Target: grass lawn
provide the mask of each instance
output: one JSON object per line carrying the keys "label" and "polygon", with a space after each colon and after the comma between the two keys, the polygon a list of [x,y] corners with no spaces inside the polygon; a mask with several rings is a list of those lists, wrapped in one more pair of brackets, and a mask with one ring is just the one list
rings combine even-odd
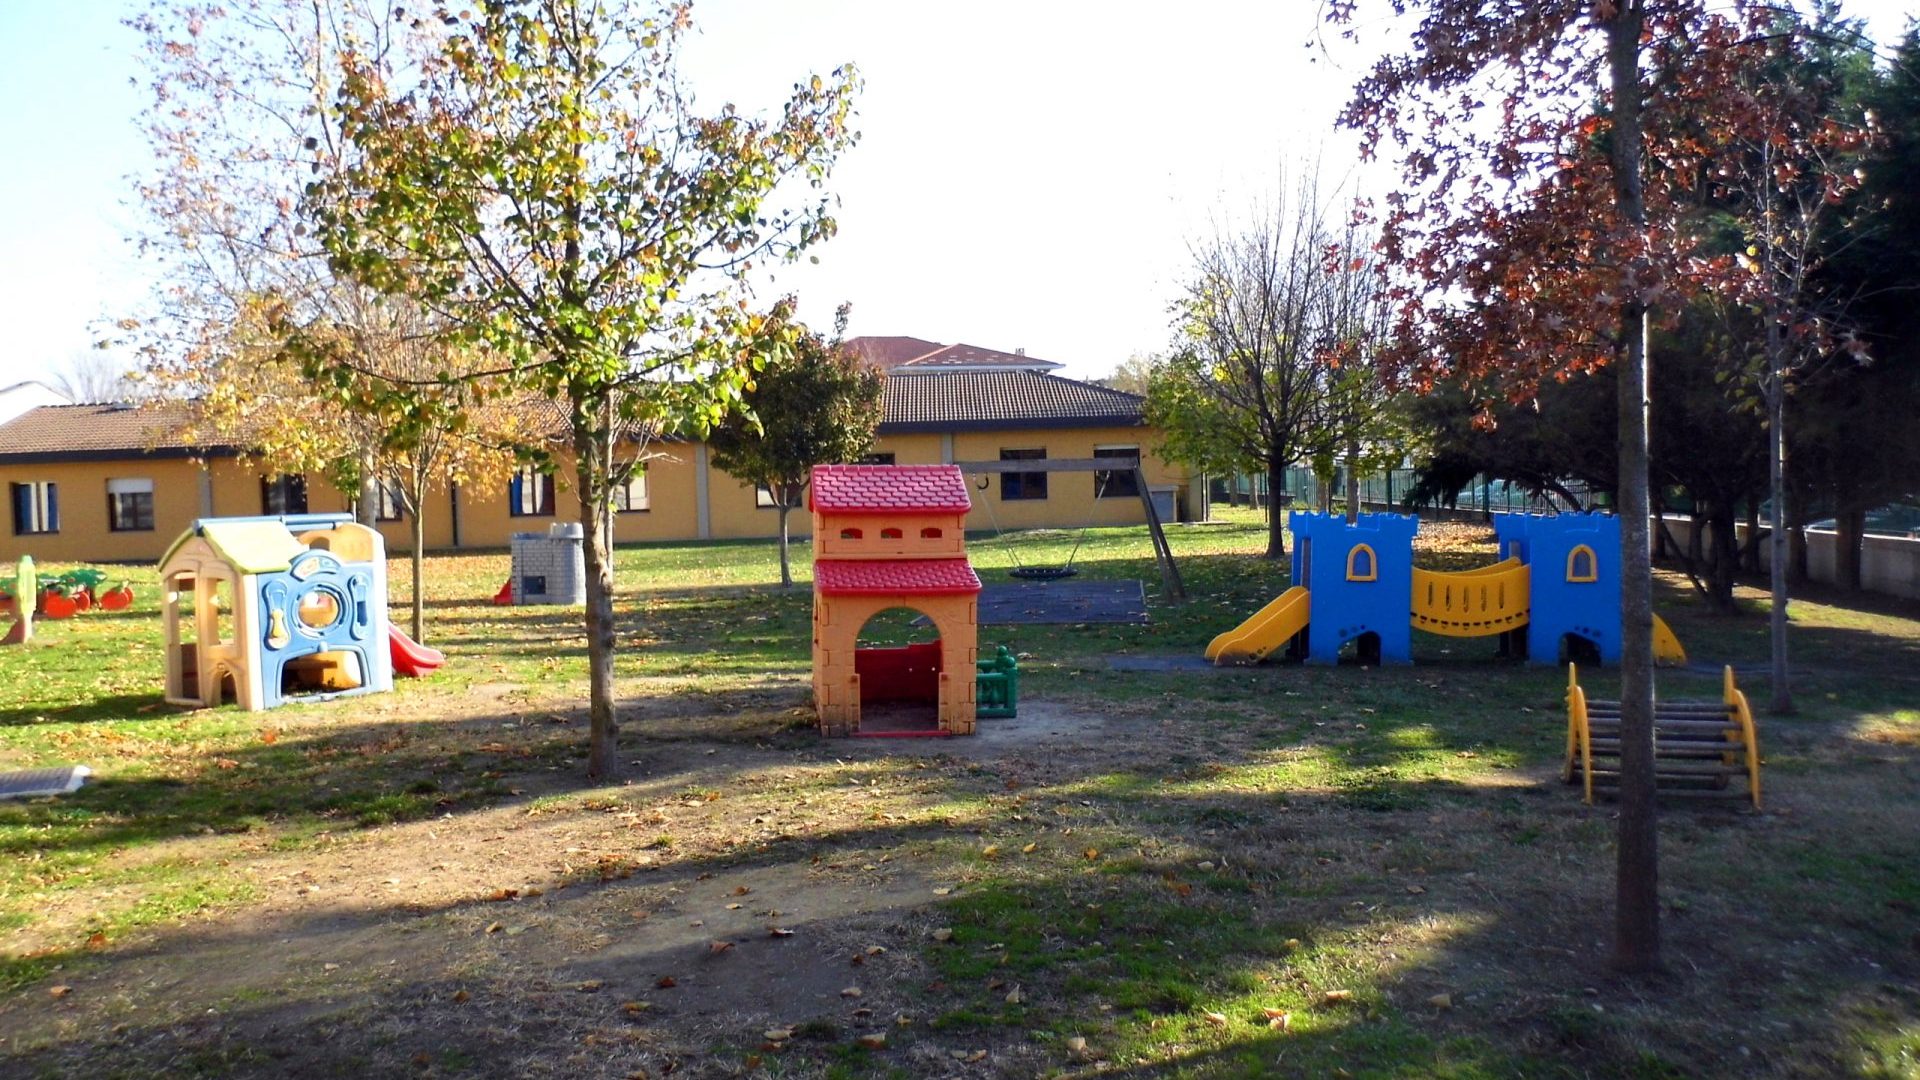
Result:
{"label": "grass lawn", "polygon": [[[96,779],[76,795],[0,806],[0,1074],[31,1076],[1079,1076],[1920,1076],[1920,607],[1819,596],[1794,604],[1797,715],[1760,718],[1768,805],[1673,803],[1661,821],[1667,975],[1631,982],[1607,973],[1614,822],[1559,782],[1564,671],[1494,661],[1491,642],[1416,637],[1413,668],[1116,671],[1116,654],[1190,655],[1285,587],[1285,566],[1258,559],[1265,533],[1247,512],[1170,533],[1193,599],[1166,603],[1141,529],[1093,530],[1078,552],[1082,576],[1144,580],[1152,625],[983,627],[981,641],[1023,653],[1021,715],[967,739],[821,740],[810,730],[807,590],[780,591],[771,543],[645,545],[618,552],[624,779],[586,785],[583,636],[577,611],[489,605],[508,568],[504,553],[428,560],[429,636],[450,665],[393,693],[254,713],[164,706],[155,575],[130,568],[136,607],[43,624],[29,647],[0,650],[0,770],[85,762]],[[1664,697],[1714,697],[1717,663],[1735,663],[1751,699],[1766,702],[1763,594],[1742,589],[1743,616],[1716,617],[1669,576],[1656,603],[1699,665],[1660,676]],[[1419,540],[1422,565],[1461,568],[1493,561],[1487,529],[1430,525]],[[1073,533],[1015,536],[1023,563],[1063,562]],[[982,577],[1000,581],[1013,556],[998,539],[974,539]],[[1591,694],[1613,696],[1612,672],[1582,673]],[[394,563],[396,606],[408,599],[404,562]]]}

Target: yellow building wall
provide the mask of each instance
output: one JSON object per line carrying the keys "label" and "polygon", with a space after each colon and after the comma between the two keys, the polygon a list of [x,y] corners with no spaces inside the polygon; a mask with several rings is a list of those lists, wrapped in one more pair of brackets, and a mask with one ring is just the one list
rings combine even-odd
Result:
{"label": "yellow building wall", "polygon": [[[148,459],[142,460],[14,465],[0,465],[0,493],[11,499],[11,484],[49,482],[57,484],[58,533],[14,536],[11,501],[7,502],[0,526],[0,564],[10,564],[29,554],[38,562],[156,561],[199,514],[199,465],[186,459]],[[153,482],[154,529],[113,532],[109,527],[107,484],[108,479],[148,479]]]}
{"label": "yellow building wall", "polygon": [[[42,561],[154,561],[198,516],[255,516],[263,512],[260,465],[244,459],[220,458],[206,465],[211,506],[203,506],[201,464],[181,458],[0,466],[0,492],[8,482],[53,481],[59,485],[60,532],[13,537],[10,515],[0,525],[0,561],[12,561],[25,552]],[[876,452],[893,454],[896,464],[933,464],[947,461],[998,460],[1003,449],[1038,449],[1055,458],[1091,458],[1097,446],[1139,446],[1151,486],[1190,487],[1189,476],[1157,458],[1155,432],[1142,427],[888,435],[877,441]],[[1000,478],[971,477],[975,508],[965,523],[970,530],[1139,524],[1145,518],[1137,497],[1095,498],[1093,473],[1050,473],[1045,500],[1002,500]],[[648,509],[617,515],[615,542],[682,541],[701,537],[698,495],[703,450],[695,443],[661,443],[647,466]],[[557,459],[555,516],[513,516],[508,512],[507,481],[462,485],[458,492],[459,548],[505,548],[515,532],[543,532],[556,521],[578,521],[579,504],[569,458]],[[778,511],[757,506],[753,488],[706,464],[709,538],[762,538],[777,535]],[[109,532],[106,481],[111,478],[148,478],[154,482],[155,528],[149,532]],[[454,506],[447,490],[429,494],[426,541],[429,550],[455,547]],[[308,482],[309,512],[349,512],[352,499],[315,475]],[[411,547],[410,525],[402,519],[378,524],[391,552],[405,552]],[[793,537],[808,537],[813,522],[804,508],[788,518]]]}

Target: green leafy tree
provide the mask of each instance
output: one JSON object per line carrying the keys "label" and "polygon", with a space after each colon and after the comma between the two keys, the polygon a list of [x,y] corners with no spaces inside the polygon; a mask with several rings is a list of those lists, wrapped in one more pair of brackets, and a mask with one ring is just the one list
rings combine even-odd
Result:
{"label": "green leafy tree", "polygon": [[1151,370],[1146,418],[1165,432],[1162,456],[1219,475],[1264,472],[1276,500],[1268,507],[1268,559],[1284,555],[1285,509],[1280,500],[1286,469],[1308,452],[1324,423],[1328,389],[1344,355],[1357,355],[1355,335],[1366,332],[1357,317],[1377,278],[1367,256],[1372,242],[1350,221],[1343,229],[1310,175],[1292,197],[1262,211],[1245,229],[1223,229],[1193,248],[1193,264],[1173,309],[1175,342],[1172,355]]}
{"label": "green leafy tree", "polygon": [[715,464],[737,478],[767,488],[775,503],[779,517],[781,585],[791,586],[788,520],[791,511],[803,505],[813,465],[852,462],[871,451],[879,419],[885,376],[841,346],[846,310],[843,306],[832,341],[802,327],[755,378],[743,395],[742,407],[712,429],[708,440]]}
{"label": "green leafy tree", "polygon": [[[857,80],[851,68],[801,82],[775,117],[754,119],[729,106],[701,114],[677,75],[676,48],[692,25],[688,4],[637,5],[596,0],[503,0],[466,9],[393,10],[407,30],[402,49],[348,51],[342,58],[337,119],[342,152],[317,161],[305,204],[335,272],[376,289],[413,298],[500,363],[470,376],[562,403],[585,544],[590,721],[588,774],[603,779],[617,772],[612,563],[608,543],[614,492],[644,460],[648,439],[661,430],[704,435],[737,404],[754,368],[774,356],[788,328],[753,310],[744,292],[757,265],[797,254],[835,231],[824,179],[855,136],[849,125]],[[405,380],[376,380],[382,389],[433,417],[439,401]]]}

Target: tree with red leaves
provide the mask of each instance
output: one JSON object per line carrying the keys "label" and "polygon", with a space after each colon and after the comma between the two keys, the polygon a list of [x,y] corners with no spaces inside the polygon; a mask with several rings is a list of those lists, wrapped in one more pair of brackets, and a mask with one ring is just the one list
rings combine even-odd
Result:
{"label": "tree with red leaves", "polygon": [[[1710,6],[1701,0],[1388,0],[1395,15],[1418,19],[1407,51],[1383,57],[1359,82],[1341,122],[1361,132],[1369,154],[1391,143],[1401,154],[1403,173],[1382,214],[1382,249],[1397,278],[1399,372],[1417,388],[1463,380],[1483,396],[1526,400],[1540,384],[1611,364],[1616,367],[1622,567],[1622,762],[1613,965],[1626,973],[1660,968],[1657,832],[1654,783],[1648,473],[1648,343],[1652,318],[1672,318],[1702,288],[1748,293],[1757,283],[1730,258],[1710,253],[1688,221],[1703,182],[1731,141],[1727,125],[1743,115],[1740,75],[1769,36],[1770,9],[1746,0]],[[1351,28],[1357,0],[1329,0],[1330,21]]]}

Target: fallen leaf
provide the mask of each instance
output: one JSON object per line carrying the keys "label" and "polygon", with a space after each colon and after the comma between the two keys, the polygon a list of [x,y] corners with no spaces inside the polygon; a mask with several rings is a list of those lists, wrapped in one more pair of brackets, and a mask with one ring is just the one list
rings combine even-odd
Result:
{"label": "fallen leaf", "polygon": [[744,896],[750,894],[752,890],[748,886],[741,885],[734,888],[732,892],[733,896]]}
{"label": "fallen leaf", "polygon": [[1352,997],[1352,992],[1348,990],[1327,990],[1323,996],[1323,1001],[1328,1004],[1336,1004],[1350,1001]]}
{"label": "fallen leaf", "polygon": [[1449,993],[1439,993],[1431,996],[1427,1000],[1428,1004],[1440,1009],[1450,1009],[1452,1005],[1451,997]]}
{"label": "fallen leaf", "polygon": [[72,987],[68,985],[63,984],[49,987],[49,995],[57,999],[67,997],[72,991]]}
{"label": "fallen leaf", "polygon": [[585,980],[575,986],[578,992],[587,993],[596,992],[600,990],[603,984],[601,980]]}
{"label": "fallen leaf", "polygon": [[1100,855],[1098,849],[1092,847],[1085,849],[1084,856],[1087,860],[1097,860]]}
{"label": "fallen leaf", "polygon": [[462,989],[455,992],[452,996],[451,1000],[457,1004],[462,1004],[470,1000],[471,995],[466,990]]}
{"label": "fallen leaf", "polygon": [[1221,1027],[1227,1026],[1228,1022],[1228,1018],[1222,1013],[1210,1011],[1205,1011],[1202,1015],[1208,1022]]}
{"label": "fallen leaf", "polygon": [[965,1057],[965,1062],[970,1064],[974,1063],[978,1063],[986,1059],[988,1055],[988,1051],[984,1050],[975,1050]]}
{"label": "fallen leaf", "polygon": [[934,895],[939,896],[946,896],[952,893],[954,889],[944,886],[942,887],[937,887],[932,890]]}
{"label": "fallen leaf", "polygon": [[887,951],[885,947],[873,945],[866,948],[866,955],[871,956],[877,956],[885,954]]}
{"label": "fallen leaf", "polygon": [[483,933],[492,934],[500,932],[504,927],[501,922],[496,921],[488,924]]}
{"label": "fallen leaf", "polygon": [[88,936],[85,943],[86,947],[90,949],[97,949],[105,947],[108,941],[107,937],[103,931],[95,931]]}
{"label": "fallen leaf", "polygon": [[1032,842],[1024,846],[1021,850],[1023,854],[1031,854],[1035,852],[1038,846],[1037,842]]}
{"label": "fallen leaf", "polygon": [[1415,884],[1406,886],[1406,891],[1411,894],[1421,894],[1427,891],[1424,886]]}
{"label": "fallen leaf", "polygon": [[862,991],[856,987],[849,987],[842,990],[839,994],[844,998],[848,998],[853,999],[862,997]]}
{"label": "fallen leaf", "polygon": [[1268,1025],[1270,1029],[1286,1032],[1290,1031],[1291,1021],[1291,1014],[1283,1011],[1269,1009],[1264,1011],[1268,1014]]}
{"label": "fallen leaf", "polygon": [[661,976],[656,982],[656,987],[662,989],[674,988],[677,984],[675,979],[671,976]]}
{"label": "fallen leaf", "polygon": [[932,938],[937,942],[948,942],[954,937],[954,931],[949,928],[940,928],[932,931]]}
{"label": "fallen leaf", "polygon": [[1077,1056],[1085,1056],[1087,1049],[1087,1043],[1085,1037],[1073,1036],[1065,1040],[1064,1045],[1069,1052]]}
{"label": "fallen leaf", "polygon": [[516,899],[519,895],[519,890],[511,888],[501,888],[496,890],[486,898],[490,901],[506,901]]}
{"label": "fallen leaf", "polygon": [[1021,1004],[1023,1000],[1023,996],[1020,986],[1015,986],[1006,994],[1004,999],[1007,1004]]}
{"label": "fallen leaf", "polygon": [[869,1049],[884,1049],[886,1045],[886,1037],[884,1033],[875,1032],[861,1035],[857,1041],[860,1046]]}
{"label": "fallen leaf", "polygon": [[792,1028],[770,1028],[763,1031],[763,1036],[767,1041],[778,1043],[791,1039],[794,1033]]}
{"label": "fallen leaf", "polygon": [[271,728],[261,730],[260,737],[262,742],[270,745],[277,742],[278,735],[276,730]]}
{"label": "fallen leaf", "polygon": [[635,1000],[622,1003],[622,1009],[629,1014],[638,1014],[646,1011],[652,1008],[652,1003],[645,1001]]}
{"label": "fallen leaf", "polygon": [[709,944],[709,955],[716,955],[726,952],[734,947],[734,942],[728,941],[712,940]]}
{"label": "fallen leaf", "polygon": [[1302,946],[1300,939],[1294,938],[1290,938],[1285,941],[1283,946],[1285,950],[1289,952],[1298,951]]}
{"label": "fallen leaf", "polygon": [[770,927],[768,933],[769,937],[780,938],[790,937],[794,935],[794,931],[790,929],[775,927]]}
{"label": "fallen leaf", "polygon": [[736,902],[734,903],[730,903],[726,905],[727,910],[738,910],[742,908],[742,904]]}

